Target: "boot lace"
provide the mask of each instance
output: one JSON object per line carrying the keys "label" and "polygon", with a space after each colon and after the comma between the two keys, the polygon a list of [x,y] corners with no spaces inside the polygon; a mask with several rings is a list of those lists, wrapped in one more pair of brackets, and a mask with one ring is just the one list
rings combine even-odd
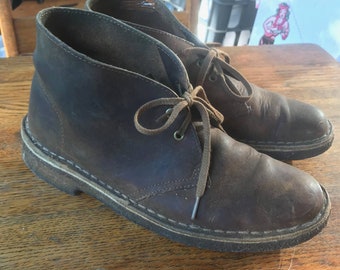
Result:
{"label": "boot lace", "polygon": [[[181,97],[165,98],[161,98],[147,102],[136,111],[134,118],[135,128],[141,133],[147,135],[156,135],[166,130],[175,121],[179,114],[185,109],[188,113],[184,121],[179,130],[175,132],[174,137],[178,139],[183,138],[184,133],[191,121],[191,115],[190,108],[195,107],[199,113],[202,121],[203,131],[203,148],[199,176],[196,187],[195,203],[193,209],[191,217],[192,221],[196,216],[200,199],[204,194],[209,174],[211,147],[211,125],[213,121],[215,126],[223,130],[221,124],[224,120],[223,115],[212,106],[208,100],[206,95],[202,87],[200,86],[187,90]],[[159,106],[172,106],[172,108],[167,110],[165,114],[166,117],[162,116],[157,120],[167,118],[164,124],[157,128],[151,129],[147,128],[140,123],[140,118],[142,114],[149,110]]]}
{"label": "boot lace", "polygon": [[[252,88],[250,84],[244,76],[229,64],[230,59],[228,55],[221,51],[214,48],[209,49],[198,47],[191,47],[186,49],[181,53],[184,55],[189,55],[194,54],[202,57],[198,60],[198,64],[200,67],[195,85],[203,85],[208,75],[212,72],[212,68],[214,68],[218,74],[225,74],[224,78],[229,90],[230,90],[231,94],[245,101],[249,99],[252,94]],[[237,81],[243,85],[246,93],[240,93],[240,90],[237,86]]]}

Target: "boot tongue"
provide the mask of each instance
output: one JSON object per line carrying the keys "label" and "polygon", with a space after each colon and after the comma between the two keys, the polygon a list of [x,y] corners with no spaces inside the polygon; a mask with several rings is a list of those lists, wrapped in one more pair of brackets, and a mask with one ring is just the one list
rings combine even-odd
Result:
{"label": "boot tongue", "polygon": [[[184,66],[178,57],[172,52],[164,46],[159,46],[158,49],[159,56],[162,62],[164,69],[164,77],[166,78],[166,82],[163,82],[163,84],[167,85],[179,95],[182,95],[185,91],[191,87],[189,80],[188,75]],[[162,83],[162,78],[159,78],[158,81]]]}
{"label": "boot tongue", "polygon": [[[215,57],[217,58],[209,66],[205,67],[201,66],[208,54],[209,50],[207,47],[195,46],[181,39],[177,39],[175,43],[170,41],[164,43],[167,45],[171,43],[171,48],[175,46],[174,50],[181,60],[186,68],[187,72],[189,75],[191,81],[194,86],[200,84],[204,85],[210,74],[215,74],[219,76],[223,76],[224,82],[225,87],[235,95],[241,97],[249,97],[252,91],[251,87],[244,77],[236,70],[229,65],[227,60],[226,60],[219,55]],[[198,83],[201,79],[198,77],[206,73],[204,82]],[[164,37],[160,40],[164,42],[166,39],[170,39],[169,37],[163,36]],[[194,52],[199,48],[200,53]],[[201,73],[201,68],[203,70]]]}
{"label": "boot tongue", "polygon": [[226,83],[231,90],[237,95],[242,96],[249,96],[250,94],[244,84],[238,80],[230,76],[227,76],[226,74],[225,79]]}
{"label": "boot tongue", "polygon": [[143,52],[136,53],[133,49],[126,54],[130,58],[128,65],[126,66],[122,64],[123,67],[129,70],[134,71],[149,78],[167,86],[173,90],[176,94],[181,95],[191,86],[186,69],[180,59],[168,48],[158,41],[150,37],[146,36],[153,44],[143,47]]}

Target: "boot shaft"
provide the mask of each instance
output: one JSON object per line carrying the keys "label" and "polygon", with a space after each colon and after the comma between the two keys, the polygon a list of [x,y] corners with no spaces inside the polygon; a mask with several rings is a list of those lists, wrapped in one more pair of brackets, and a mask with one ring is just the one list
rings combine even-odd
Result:
{"label": "boot shaft", "polygon": [[85,4],[85,9],[96,11],[100,13],[106,14],[115,18],[123,21],[134,26],[144,26],[162,31],[184,39],[198,46],[206,46],[201,41],[182,24],[177,19],[169,10],[163,1],[157,0],[146,1],[136,0],[116,0],[112,1],[110,0],[106,1],[98,0],[87,0]]}
{"label": "boot shaft", "polygon": [[[160,189],[164,188],[161,183],[180,179],[184,183],[195,183],[197,176],[192,172],[197,170],[200,164],[201,149],[194,128],[189,126],[184,140],[180,143],[174,140],[173,135],[184,120],[185,115],[180,115],[169,129],[157,136],[145,136],[137,131],[134,124],[134,115],[140,106],[151,100],[163,97],[179,97],[174,91],[185,91],[189,86],[187,76],[181,63],[175,55],[159,42],[128,26],[111,18],[84,11],[65,9],[60,8],[42,11],[37,17],[37,45],[34,55],[35,72],[32,84],[28,120],[31,135],[54,154],[63,157],[103,179],[109,178],[120,179],[114,186],[124,185],[125,180],[134,182],[141,178],[146,180],[138,183],[129,190],[130,186],[122,187],[126,194],[135,193],[150,185],[148,179],[159,178]],[[151,110],[142,120],[147,127],[154,127],[160,123],[155,122],[169,107],[161,106]],[[184,163],[188,164],[183,169],[173,170]],[[145,167],[145,161],[153,170]],[[170,159],[164,159],[165,154]]]}

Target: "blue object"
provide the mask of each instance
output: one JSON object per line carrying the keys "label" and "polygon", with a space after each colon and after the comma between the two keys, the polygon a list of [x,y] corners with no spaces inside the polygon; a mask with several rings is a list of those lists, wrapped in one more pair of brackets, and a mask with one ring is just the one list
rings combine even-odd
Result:
{"label": "blue object", "polygon": [[2,39],[2,37],[0,34],[0,58],[2,58],[6,57],[5,50]]}

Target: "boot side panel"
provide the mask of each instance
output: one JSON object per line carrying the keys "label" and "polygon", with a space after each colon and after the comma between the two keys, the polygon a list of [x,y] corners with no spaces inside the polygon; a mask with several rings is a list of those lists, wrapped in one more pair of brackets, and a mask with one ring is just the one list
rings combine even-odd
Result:
{"label": "boot side panel", "polygon": [[30,131],[32,136],[39,140],[43,145],[49,148],[53,148],[56,153],[61,153],[63,148],[64,143],[63,132],[64,129],[61,121],[59,109],[57,105],[50,96],[49,92],[39,76],[37,72],[35,72],[33,77],[32,82],[29,105],[28,116],[28,123]]}
{"label": "boot side panel", "polygon": [[[34,58],[36,71],[33,84],[29,118],[29,130],[39,143],[53,153],[57,155],[74,169],[90,175],[92,179],[99,179],[137,200],[151,196],[156,193],[163,192],[187,186],[194,186],[197,181],[197,171],[200,165],[201,157],[201,147],[197,136],[194,127],[190,126],[187,131],[185,138],[180,142],[175,141],[173,135],[183,122],[186,115],[185,111],[167,131],[155,136],[147,136],[138,132],[134,125],[134,115],[138,109],[147,102],[153,99],[176,96],[170,89],[159,83],[134,72],[97,61],[77,52],[70,47],[38,30],[38,40]],[[166,112],[167,106],[161,107],[151,111],[142,119],[144,124],[149,127],[161,124],[154,121]]]}

